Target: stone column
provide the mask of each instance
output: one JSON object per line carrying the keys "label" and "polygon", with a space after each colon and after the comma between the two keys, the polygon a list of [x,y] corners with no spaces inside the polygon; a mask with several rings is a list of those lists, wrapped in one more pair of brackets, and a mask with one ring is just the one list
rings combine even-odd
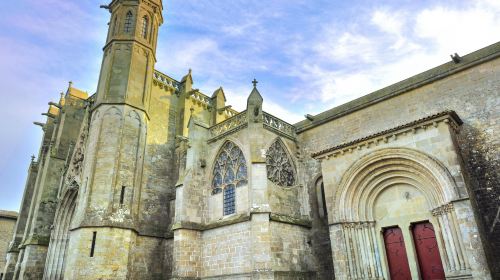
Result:
{"label": "stone column", "polygon": [[340,280],[345,279],[350,279],[349,264],[350,258],[352,261],[350,254],[346,245],[345,235],[343,225],[339,223],[329,225],[332,255],[334,268],[335,278]]}
{"label": "stone column", "polygon": [[485,255],[481,239],[480,238],[478,228],[472,211],[472,207],[469,200],[465,199],[466,200],[454,201],[453,204],[454,211],[465,250],[472,273],[473,279],[482,279],[487,280],[492,279],[491,275]]}

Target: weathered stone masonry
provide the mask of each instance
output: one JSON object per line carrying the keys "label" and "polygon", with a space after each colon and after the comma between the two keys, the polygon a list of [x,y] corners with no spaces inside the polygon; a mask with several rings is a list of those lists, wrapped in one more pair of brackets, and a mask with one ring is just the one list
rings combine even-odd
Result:
{"label": "weathered stone masonry", "polygon": [[[20,211],[9,246],[3,274],[5,279],[387,279],[395,272],[388,234],[400,232],[397,250],[407,256],[402,266],[407,276],[415,279],[433,277],[451,279],[499,279],[500,245],[500,208],[498,151],[500,68],[500,42],[462,57],[459,62],[450,62],[295,124],[290,124],[262,110],[263,99],[254,82],[244,111],[238,112],[227,105],[224,90],[220,86],[210,97],[195,88],[192,70],[178,81],[155,69],[158,30],[163,21],[162,0],[114,0],[105,7],[110,13],[109,29],[104,51],[97,92],[90,96],[70,85],[59,101],[49,103],[45,123],[37,123],[44,132],[39,154],[31,161]],[[424,234],[433,251],[423,257],[420,234]],[[429,276],[425,259],[433,259],[434,275]]]}

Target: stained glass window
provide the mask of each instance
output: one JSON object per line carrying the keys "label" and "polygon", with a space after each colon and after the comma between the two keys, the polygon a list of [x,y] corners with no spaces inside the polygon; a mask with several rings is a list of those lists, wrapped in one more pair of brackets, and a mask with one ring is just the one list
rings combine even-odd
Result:
{"label": "stained glass window", "polygon": [[212,194],[217,194],[223,192],[223,203],[224,215],[227,215],[235,213],[235,188],[247,185],[248,182],[247,177],[247,165],[242,151],[233,143],[228,141],[223,146],[216,159],[213,172],[212,189]]}
{"label": "stained glass window", "polygon": [[126,33],[130,33],[132,31],[133,19],[133,15],[131,11],[128,11],[128,14],[127,12],[124,24],[124,32]]}
{"label": "stained glass window", "polygon": [[281,140],[278,139],[270,146],[266,154],[266,158],[267,174],[268,179],[273,182],[280,186],[293,186],[295,183],[295,172],[292,163],[284,145]]}

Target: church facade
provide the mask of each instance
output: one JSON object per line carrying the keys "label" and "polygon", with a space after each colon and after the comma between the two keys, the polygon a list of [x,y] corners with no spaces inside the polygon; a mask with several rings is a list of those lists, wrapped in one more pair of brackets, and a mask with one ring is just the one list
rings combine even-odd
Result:
{"label": "church facade", "polygon": [[255,81],[249,92],[246,110],[238,113],[228,105],[222,87],[207,95],[194,88],[191,70],[178,81],[155,69],[157,34],[162,21],[162,0],[114,0],[106,7],[111,14],[97,91],[91,96],[70,84],[58,102],[50,102],[44,123],[37,123],[44,131],[39,154],[30,163],[20,211],[3,270],[4,279],[498,279],[500,275],[500,206],[499,173],[500,43],[492,45],[365,96],[293,124],[262,110],[263,99]]}

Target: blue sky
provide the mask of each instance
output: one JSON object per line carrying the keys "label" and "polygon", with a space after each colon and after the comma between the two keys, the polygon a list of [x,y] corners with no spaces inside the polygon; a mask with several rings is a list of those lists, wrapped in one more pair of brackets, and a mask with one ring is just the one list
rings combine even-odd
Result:
{"label": "blue sky", "polygon": [[[241,110],[251,89],[251,81],[255,76],[259,81],[259,89],[263,96],[265,110],[289,122],[299,121],[305,113],[315,114],[401,80],[450,60],[449,55],[456,52],[462,55],[496,42],[500,40],[500,1],[494,0],[441,1],[413,0],[388,1],[290,0],[163,0],[165,21],[160,31],[156,69],[179,79],[192,67],[196,88],[209,95],[220,86],[224,87],[229,104]],[[107,11],[99,8],[106,0],[17,0],[4,2],[0,11],[0,94],[3,105],[3,115],[0,119],[0,209],[18,210],[26,178],[26,171],[32,154],[37,155],[42,131],[31,122],[44,120],[40,113],[47,111],[47,101],[58,101],[59,92],[66,90],[68,81],[72,80],[75,86],[91,93],[95,92],[109,15]]]}

